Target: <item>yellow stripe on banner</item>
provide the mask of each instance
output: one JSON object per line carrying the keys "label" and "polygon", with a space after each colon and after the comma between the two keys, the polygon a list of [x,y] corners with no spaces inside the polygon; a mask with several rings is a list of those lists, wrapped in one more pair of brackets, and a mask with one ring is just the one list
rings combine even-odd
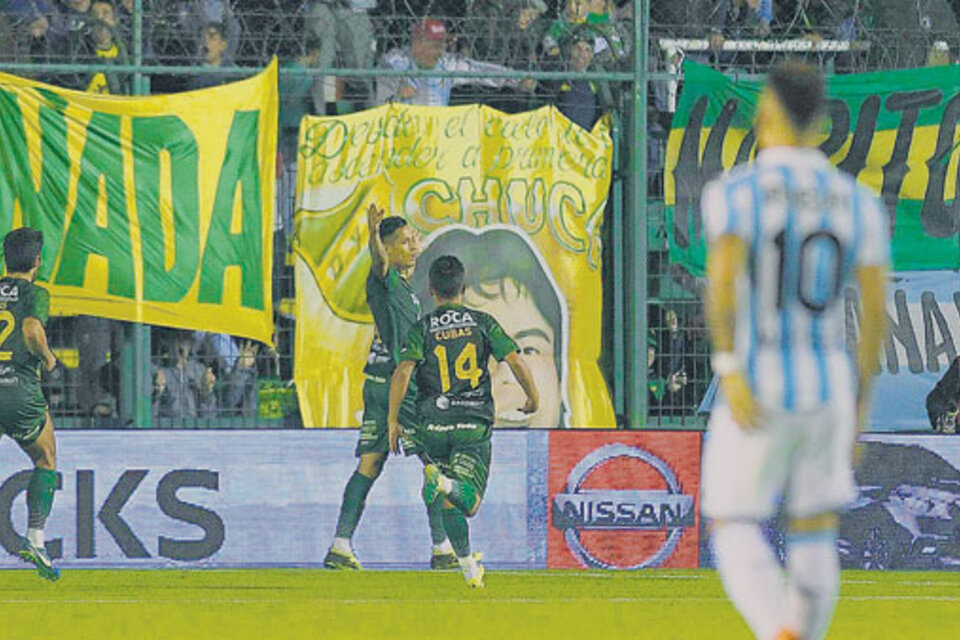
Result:
{"label": "yellow stripe on banner", "polygon": [[[899,194],[900,199],[923,201],[930,175],[927,163],[935,152],[939,130],[937,124],[916,128],[907,159],[907,170]],[[888,164],[897,138],[897,130],[890,129],[876,132],[867,155],[865,167],[858,175],[856,180],[879,194],[883,181],[883,167]],[[665,201],[668,206],[676,204],[676,186],[674,175],[678,162],[679,150],[686,130],[674,127],[669,134],[665,168]],[[951,201],[956,197],[957,181],[949,177],[956,176],[960,159],[960,126],[954,134],[954,147],[950,155],[946,175],[944,201]],[[722,147],[721,162],[725,170],[732,168],[741,144],[748,131],[741,129],[732,129],[727,132]],[[838,164],[848,155],[853,137],[851,133],[840,149],[829,158],[834,165]],[[701,162],[711,129],[703,128],[700,133],[700,158]]]}
{"label": "yellow stripe on banner", "polygon": [[[10,99],[0,103],[8,149],[0,163],[0,189],[13,192],[11,211],[0,212],[14,226],[28,224],[43,231],[49,244],[43,276],[51,296],[51,311],[60,315],[87,314],[127,321],[232,334],[271,343],[273,330],[271,290],[277,121],[277,60],[262,72],[244,80],[208,89],[172,95],[138,96],[98,95],[66,89],[0,73],[0,86]],[[208,234],[215,215],[232,233]],[[196,229],[184,234],[187,216],[196,215]],[[248,221],[258,216],[257,225],[241,224],[240,203]],[[51,145],[60,131],[65,126],[65,143]],[[153,258],[145,265],[144,250],[156,247]],[[181,176],[176,161],[192,168]],[[141,220],[158,222],[141,228]],[[129,238],[126,233],[123,217],[129,222]],[[244,130],[257,136],[237,135]]]}
{"label": "yellow stripe on banner", "polygon": [[52,350],[58,360],[68,369],[76,369],[79,365],[79,351],[75,348],[54,348]]}

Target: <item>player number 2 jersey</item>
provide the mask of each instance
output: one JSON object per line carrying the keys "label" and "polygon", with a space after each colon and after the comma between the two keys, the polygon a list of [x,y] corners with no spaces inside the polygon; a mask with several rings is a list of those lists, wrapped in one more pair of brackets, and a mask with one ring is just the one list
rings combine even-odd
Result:
{"label": "player number 2 jersey", "polygon": [[29,351],[23,336],[23,322],[31,316],[46,324],[49,313],[49,294],[45,289],[26,280],[15,278],[5,277],[0,280],[0,394],[6,397],[11,393],[26,394],[21,400],[25,400],[27,396],[43,405],[44,401],[40,388],[40,359]]}
{"label": "player number 2 jersey", "polygon": [[845,292],[856,284],[856,269],[862,266],[886,266],[889,261],[889,220],[879,200],[849,176],[835,169],[819,150],[782,147],[761,151],[754,163],[736,169],[706,186],[702,199],[705,227],[710,240],[726,235],[741,237],[749,247],[748,270],[738,286],[735,349],[757,399],[766,405],[791,410],[811,409],[828,403],[834,393],[851,393],[855,383],[854,357],[847,351]]}
{"label": "player number 2 jersey", "polygon": [[444,305],[426,316],[412,328],[400,357],[401,361],[413,361],[417,363],[418,410],[424,424],[484,423],[492,426],[494,419],[494,407],[488,363],[491,356],[501,361],[509,354],[518,350],[517,344],[508,336],[493,316],[459,305]]}

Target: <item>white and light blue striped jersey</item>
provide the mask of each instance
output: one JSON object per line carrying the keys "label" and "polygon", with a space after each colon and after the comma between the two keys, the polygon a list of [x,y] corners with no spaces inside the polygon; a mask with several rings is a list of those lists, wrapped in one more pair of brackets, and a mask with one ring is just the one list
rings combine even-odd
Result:
{"label": "white and light blue striped jersey", "polygon": [[757,401],[766,406],[801,411],[828,404],[835,393],[853,393],[857,369],[846,347],[844,293],[854,282],[858,266],[889,264],[889,218],[877,197],[831,165],[819,149],[780,147],[761,151],[754,163],[740,167],[707,185],[701,199],[707,237],[711,241],[723,235],[737,235],[749,245],[748,269],[738,282],[735,351],[744,366]]}

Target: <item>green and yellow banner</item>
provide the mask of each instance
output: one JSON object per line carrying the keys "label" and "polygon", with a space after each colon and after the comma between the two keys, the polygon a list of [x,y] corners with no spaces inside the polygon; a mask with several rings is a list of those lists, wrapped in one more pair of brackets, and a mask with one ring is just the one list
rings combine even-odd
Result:
{"label": "green and yellow banner", "polygon": [[71,91],[0,73],[0,236],[24,224],[43,231],[44,246],[39,278],[51,292],[53,313],[88,314],[129,321],[234,334],[272,343],[271,277],[277,118],[277,69],[275,63],[255,77],[220,87],[170,96],[120,97]]}
{"label": "green and yellow banner", "polygon": [[[960,174],[960,67],[952,66],[828,77],[828,118],[820,147],[835,165],[881,196],[894,222],[892,245],[895,270],[960,269],[960,202],[957,198],[957,185]],[[665,189],[671,261],[681,263],[697,274],[704,272],[705,246],[699,199],[705,183],[734,166],[752,160],[757,148],[751,122],[763,81],[730,78],[689,60],[684,66],[684,87],[669,137],[665,175]]]}
{"label": "green and yellow banner", "polygon": [[374,329],[365,297],[365,282],[369,272],[367,209],[371,202],[405,219],[423,235],[423,252],[410,282],[428,311],[431,307],[426,274],[433,259],[445,253],[457,255],[465,264],[468,280],[466,303],[494,315],[520,345],[539,389],[542,409],[530,419],[518,411],[523,395],[510,373],[493,371],[498,427],[615,427],[610,395],[597,363],[601,343],[602,307],[600,231],[611,178],[612,145],[605,119],[589,133],[551,107],[511,116],[483,106],[423,107],[392,104],[349,116],[305,119],[300,126],[295,244],[297,284],[296,382],[305,425],[317,427],[347,427],[361,424],[363,373]]}

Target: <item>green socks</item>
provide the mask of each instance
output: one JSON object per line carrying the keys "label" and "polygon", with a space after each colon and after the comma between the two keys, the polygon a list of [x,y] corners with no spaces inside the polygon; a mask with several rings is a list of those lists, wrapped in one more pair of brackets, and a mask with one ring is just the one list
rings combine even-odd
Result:
{"label": "green socks", "polygon": [[28,528],[42,530],[51,511],[55,492],[57,487],[57,471],[35,468],[31,474],[27,490],[28,522]]}
{"label": "green socks", "polygon": [[[458,509],[442,508],[442,514],[443,526],[456,554],[460,558],[464,558],[471,555],[468,524],[466,518],[462,512]],[[442,504],[442,499],[436,502]]]}
{"label": "green socks", "polygon": [[432,505],[426,505],[432,542],[435,547],[442,544],[447,538],[447,534],[444,527],[443,506],[443,499],[440,497],[434,501]]}
{"label": "green socks", "polygon": [[373,484],[373,480],[355,471],[352,475],[345,488],[336,530],[336,537],[348,539],[352,537],[364,510],[366,498]]}
{"label": "green socks", "polygon": [[476,511],[478,496],[476,490],[471,482],[464,480],[458,480],[450,479],[450,490],[446,495],[447,500],[454,505],[468,517],[472,516]]}

